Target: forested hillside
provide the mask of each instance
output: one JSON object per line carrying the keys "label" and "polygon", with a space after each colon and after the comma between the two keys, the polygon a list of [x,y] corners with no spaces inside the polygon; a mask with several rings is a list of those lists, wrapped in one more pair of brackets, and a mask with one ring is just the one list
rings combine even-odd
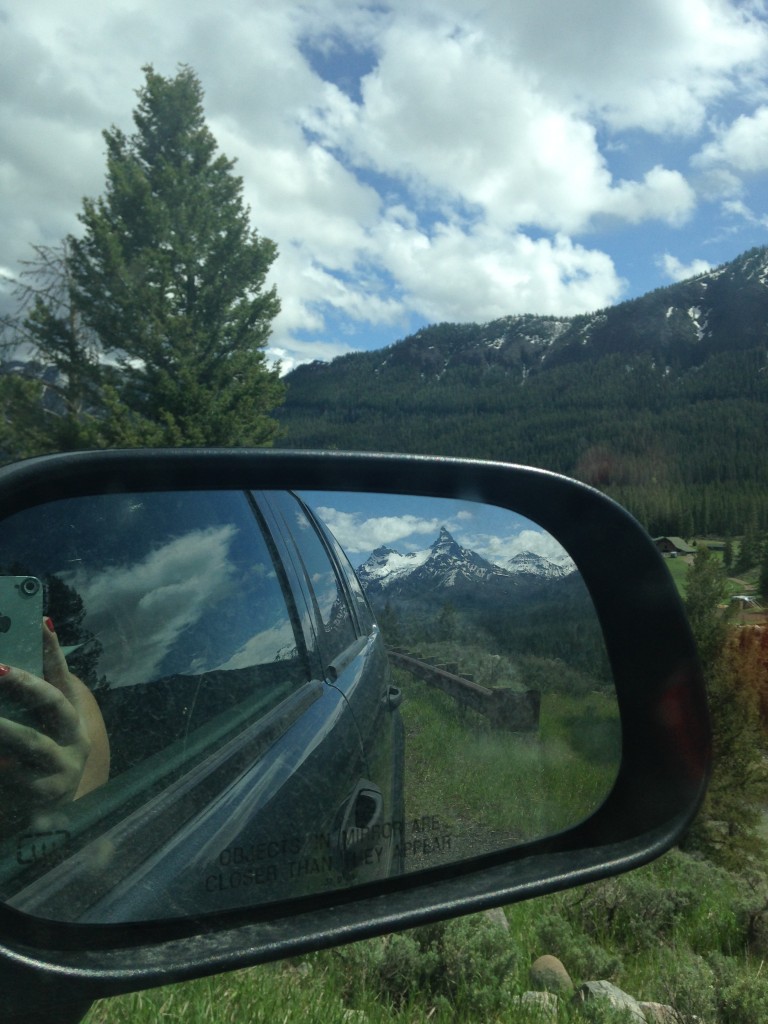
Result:
{"label": "forested hillside", "polygon": [[765,441],[768,431],[768,249],[758,248],[706,274],[597,313],[569,318],[515,316],[484,324],[441,324],[428,327],[382,351],[354,353],[325,364],[317,362],[299,367],[287,376],[288,398],[280,416],[284,446],[415,452],[499,459],[541,466],[573,475],[606,490],[631,509],[653,533],[740,533],[749,527],[768,528],[768,464]]}

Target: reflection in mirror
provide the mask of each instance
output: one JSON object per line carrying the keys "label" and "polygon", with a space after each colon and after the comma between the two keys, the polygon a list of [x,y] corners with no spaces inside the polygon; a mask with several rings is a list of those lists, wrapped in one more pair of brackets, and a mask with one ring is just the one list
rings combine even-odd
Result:
{"label": "reflection in mirror", "polygon": [[352,886],[508,848],[573,826],[600,806],[616,777],[620,758],[619,718],[600,627],[579,571],[552,535],[511,511],[470,501],[351,493],[234,492],[107,494],[52,502],[3,520],[0,544],[0,598],[21,580],[42,583],[42,612],[56,632],[38,622],[45,676],[14,658],[15,627],[0,633],[3,697],[0,713],[0,898],[20,911],[51,920],[107,923],[159,919],[252,906]]}

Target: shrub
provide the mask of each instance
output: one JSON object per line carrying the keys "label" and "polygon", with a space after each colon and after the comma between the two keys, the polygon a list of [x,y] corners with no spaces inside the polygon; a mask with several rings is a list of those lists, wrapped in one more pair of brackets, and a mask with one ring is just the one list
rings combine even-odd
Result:
{"label": "shrub", "polygon": [[543,915],[536,928],[538,947],[537,955],[546,953],[559,957],[569,974],[575,982],[600,979],[609,980],[616,977],[620,972],[622,965],[621,959],[613,953],[609,952],[582,931],[575,928],[573,923],[563,914],[556,910],[552,910]]}
{"label": "shrub", "polygon": [[[726,953],[744,948],[746,938],[748,901],[757,899],[743,880],[712,864],[674,849],[656,863],[623,876],[596,883],[565,897],[566,913],[576,924],[597,941],[633,952],[654,948],[661,942],[672,943],[683,942],[698,952],[720,951]],[[702,910],[702,892],[708,893],[706,909]]]}
{"label": "shrub", "polygon": [[493,1012],[505,1005],[509,997],[509,979],[517,961],[517,955],[506,931],[488,915],[475,915],[414,929],[409,932],[384,936],[335,950],[332,955],[337,967],[341,969],[345,1000],[353,1005],[371,997],[399,1009],[417,1000],[432,1005],[449,1003],[459,1007],[466,1002],[479,1011]]}
{"label": "shrub", "polygon": [[763,1024],[768,1018],[768,977],[761,976],[759,971],[754,969],[748,960],[742,962],[715,953],[710,959],[717,986],[718,1020],[723,1024]]}
{"label": "shrub", "polygon": [[712,969],[704,958],[681,946],[665,949],[665,955],[659,958],[654,983],[657,987],[653,998],[673,1006],[681,1021],[691,1021],[695,1019],[702,1021],[718,1020],[716,1013],[716,996],[715,975]]}

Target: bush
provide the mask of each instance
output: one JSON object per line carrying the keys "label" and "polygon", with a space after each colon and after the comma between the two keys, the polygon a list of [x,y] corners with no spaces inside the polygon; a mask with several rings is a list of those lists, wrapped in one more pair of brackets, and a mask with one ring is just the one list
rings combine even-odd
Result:
{"label": "bush", "polygon": [[734,959],[714,954],[710,959],[717,986],[718,1020],[723,1024],[763,1024],[768,1018],[768,977],[761,976],[748,961],[739,962]]}
{"label": "bush", "polygon": [[[715,951],[726,953],[745,948],[749,901],[757,899],[743,880],[712,864],[674,849],[658,862],[623,876],[590,885],[565,898],[566,913],[588,935],[600,942],[633,952],[655,948],[661,943],[675,944],[681,941],[700,954]],[[702,912],[702,895],[705,891],[708,895],[706,908]]]}
{"label": "bush", "polygon": [[606,950],[582,931],[576,929],[566,915],[555,909],[543,915],[536,929],[539,954],[550,954],[559,958],[572,978],[577,984],[585,981],[598,979],[611,980],[620,973],[622,965],[620,957]]}
{"label": "bush", "polygon": [[704,958],[681,946],[666,949],[658,962],[654,983],[657,987],[653,998],[673,1006],[682,1021],[691,1021],[695,1019],[708,1022],[718,1020],[716,1013],[716,994],[715,973]]}
{"label": "bush", "polygon": [[452,1004],[459,1008],[466,1002],[479,1012],[496,1012],[509,1000],[509,980],[517,961],[517,955],[506,931],[488,915],[475,915],[431,925],[350,945],[333,951],[333,960],[341,970],[345,1001],[353,1005],[372,998],[398,1009],[416,1001],[430,1005]]}

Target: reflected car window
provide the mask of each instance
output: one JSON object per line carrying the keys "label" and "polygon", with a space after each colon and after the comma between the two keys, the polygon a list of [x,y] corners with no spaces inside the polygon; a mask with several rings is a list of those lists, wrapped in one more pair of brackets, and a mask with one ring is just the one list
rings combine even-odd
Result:
{"label": "reflected car window", "polygon": [[314,526],[297,498],[287,492],[270,492],[269,500],[282,519],[286,532],[292,538],[316,613],[324,633],[320,639],[321,653],[327,664],[335,658],[358,638],[346,596],[326,548]]}
{"label": "reflected car window", "polygon": [[147,757],[257,691],[267,709],[309,678],[304,652],[296,642],[295,618],[249,499],[241,492],[211,492],[204,494],[109,495],[56,502],[8,520],[0,544],[0,573],[26,572],[45,581],[47,614],[52,618],[71,667],[97,695],[109,732],[132,742],[113,743],[113,774]]}

